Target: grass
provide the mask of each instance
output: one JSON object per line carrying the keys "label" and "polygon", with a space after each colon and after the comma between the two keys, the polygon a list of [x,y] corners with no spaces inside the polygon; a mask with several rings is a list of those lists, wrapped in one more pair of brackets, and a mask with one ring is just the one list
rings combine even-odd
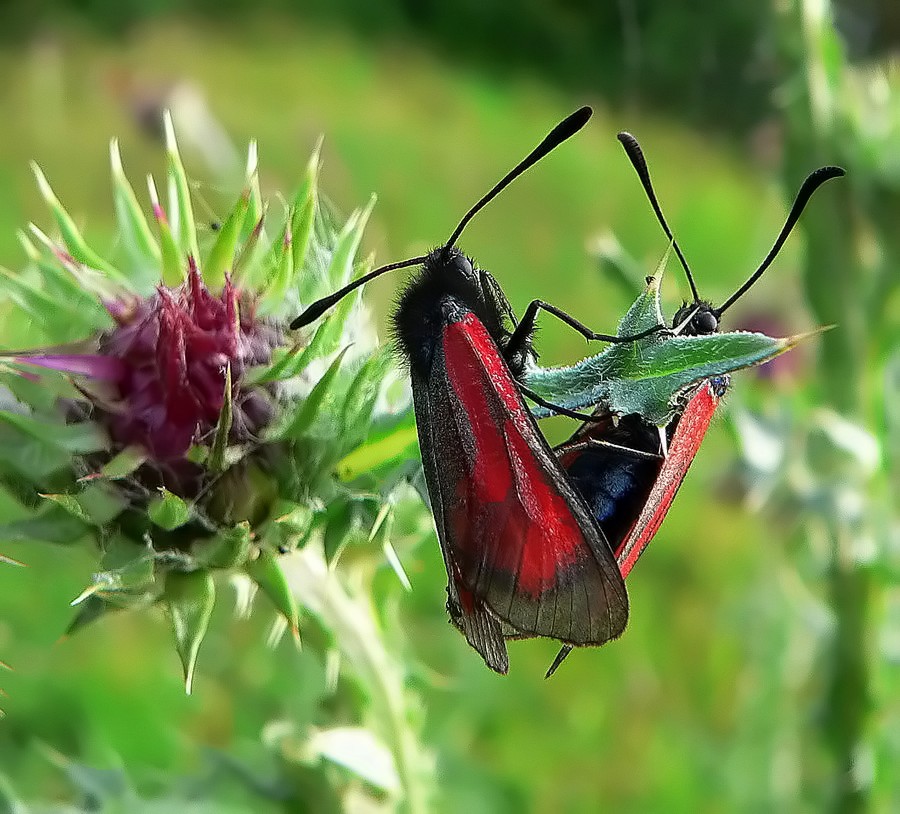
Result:
{"label": "grass", "polygon": [[[133,178],[162,167],[161,148],[139,134],[111,85],[126,70],[148,83],[189,77],[239,146],[253,136],[260,142],[264,187],[288,189],[299,176],[317,136],[325,133],[322,187],[345,210],[379,193],[367,244],[380,261],[407,256],[443,240],[467,207],[577,104],[594,103],[598,112],[586,131],[521,180],[472,223],[461,245],[495,273],[519,313],[533,296],[548,299],[600,330],[609,330],[626,303],[584,250],[588,237],[609,229],[650,271],[666,244],[614,135],[625,127],[641,137],[666,212],[706,294],[719,301],[729,294],[764,254],[784,215],[776,186],[729,145],[710,142],[663,120],[624,118],[597,99],[566,98],[530,80],[501,85],[438,62],[408,42],[378,52],[332,31],[288,29],[265,21],[248,31],[230,32],[173,24],[147,29],[122,47],[69,35],[0,56],[4,128],[0,132],[0,262],[14,269],[20,261],[13,231],[31,219],[47,227],[27,166],[37,159],[61,197],[99,242],[112,240],[106,141],[119,135],[126,167]],[[419,689],[426,705],[426,739],[437,754],[442,801],[448,812],[716,810],[740,777],[745,750],[775,738],[777,719],[745,717],[764,691],[759,664],[767,637],[777,633],[787,600],[770,576],[784,530],[741,516],[720,487],[733,453],[721,421],[714,428],[660,536],[629,583],[634,615],[624,639],[601,650],[575,654],[551,684],[541,678],[555,648],[548,641],[512,645],[510,678],[491,676],[444,619],[444,576],[437,545],[417,550],[406,564],[416,590],[399,607],[411,636],[401,646],[420,671]],[[273,694],[274,676],[311,688],[321,683],[323,666],[286,646],[270,653],[262,643],[267,618],[236,622],[220,607],[204,650],[194,696],[185,699],[164,621],[125,615],[57,644],[71,612],[66,604],[84,585],[93,565],[90,552],[19,545],[2,549],[32,568],[0,570],[0,656],[18,671],[3,678],[9,717],[0,730],[0,765],[24,795],[67,796],[65,784],[34,749],[36,740],[101,765],[117,754],[142,785],[153,788],[159,774],[188,773],[203,765],[203,746],[239,752],[258,740],[263,724],[279,716],[305,720],[306,689],[293,697]],[[805,324],[791,308],[798,248],[793,244],[752,297],[753,310],[786,308],[791,328]],[[570,360],[587,349],[579,338],[547,317],[539,342],[545,361]],[[199,189],[214,212],[237,187],[217,179]],[[372,285],[368,295],[383,316],[400,279]],[[736,387],[751,387],[752,374],[744,374]],[[203,166],[186,151],[189,166]]]}

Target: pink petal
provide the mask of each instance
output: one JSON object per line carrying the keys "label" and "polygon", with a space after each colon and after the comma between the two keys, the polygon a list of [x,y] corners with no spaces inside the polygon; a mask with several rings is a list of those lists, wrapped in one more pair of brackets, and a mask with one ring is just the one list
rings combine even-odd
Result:
{"label": "pink petal", "polygon": [[12,356],[11,360],[20,363],[28,364],[106,381],[118,381],[122,379],[126,371],[125,366],[121,360],[115,357],[98,355],[69,355],[35,354]]}

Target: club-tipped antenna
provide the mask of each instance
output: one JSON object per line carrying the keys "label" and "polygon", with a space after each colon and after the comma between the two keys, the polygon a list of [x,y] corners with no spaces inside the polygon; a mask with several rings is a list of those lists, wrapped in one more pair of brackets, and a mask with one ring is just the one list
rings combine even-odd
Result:
{"label": "club-tipped antenna", "polygon": [[409,266],[421,264],[425,261],[426,256],[418,256],[379,267],[346,285],[337,291],[314,302],[290,323],[290,329],[294,330],[312,323],[350,292],[384,273]]}
{"label": "club-tipped antenna", "polygon": [[[567,139],[583,128],[592,115],[591,107],[583,106],[568,116],[553,129],[529,155],[518,164],[505,176],[465,214],[444,246],[448,247],[453,246],[465,228],[474,216],[516,178]],[[386,265],[377,268],[333,293],[313,303],[289,324],[291,329],[296,329],[312,323],[350,292],[384,273],[398,269],[423,263],[428,256],[419,256]]]}
{"label": "club-tipped antenna", "polygon": [[651,182],[648,166],[642,150],[637,140],[632,134],[622,131],[617,136],[634,168],[637,173],[650,203],[664,232],[670,241],[677,256],[685,272],[695,303],[701,300],[688,264],[674,236],[665,219]]}
{"label": "club-tipped antenna", "polygon": [[568,116],[551,130],[538,146],[508,173],[465,214],[447,241],[445,246],[453,246],[463,231],[474,216],[514,180],[563,142],[582,129],[592,115],[592,109],[588,106],[583,106]]}
{"label": "club-tipped antenna", "polygon": [[758,268],[738,290],[724,303],[713,311],[717,318],[740,298],[756,281],[772,263],[799,219],[805,207],[816,190],[830,179],[846,175],[844,169],[836,166],[823,166],[809,174],[799,189],[783,227],[769,252]]}

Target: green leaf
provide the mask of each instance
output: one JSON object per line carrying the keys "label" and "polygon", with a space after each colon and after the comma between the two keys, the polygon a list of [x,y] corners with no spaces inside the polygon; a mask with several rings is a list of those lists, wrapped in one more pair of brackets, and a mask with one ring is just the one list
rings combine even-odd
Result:
{"label": "green leaf", "polygon": [[188,180],[179,153],[171,115],[167,109],[164,113],[164,123],[167,158],[167,170],[169,194],[169,206],[168,211],[173,235],[181,250],[181,254],[199,258],[196,230]]}
{"label": "green leaf", "polygon": [[183,666],[186,694],[191,695],[194,674],[199,649],[208,627],[215,603],[215,587],[213,579],[208,571],[198,570],[189,573],[174,571],[167,573],[163,599],[166,604],[171,620],[175,637],[177,650]]}
{"label": "green leaf", "polygon": [[41,231],[34,223],[29,223],[29,231],[37,238],[48,254],[50,259],[61,266],[84,292],[94,295],[98,300],[115,299],[130,291],[126,279],[113,280],[103,272],[92,268],[78,261]]}
{"label": "green leaf", "polygon": [[370,433],[365,442],[338,462],[336,472],[341,481],[350,482],[363,475],[386,466],[392,465],[418,457],[418,436],[412,411],[408,411],[400,422],[393,425],[385,432]]}
{"label": "green leaf", "polygon": [[40,541],[58,544],[70,544],[78,541],[91,533],[91,527],[60,506],[52,506],[36,515],[28,518],[0,525],[0,541],[13,542],[35,542]]}
{"label": "green leaf", "polygon": [[245,521],[232,528],[219,531],[212,539],[197,541],[192,547],[192,552],[199,563],[206,567],[228,569],[243,566],[247,561],[251,551],[253,534],[250,527],[250,523]]}
{"label": "green leaf", "polygon": [[92,522],[74,496],[66,494],[45,494],[40,496],[60,506],[69,513],[86,524],[92,524]]}
{"label": "green leaf", "polygon": [[121,610],[122,607],[96,595],[89,595],[77,605],[78,610],[75,616],[69,624],[65,632],[66,637],[71,636],[83,628],[112,612]]}
{"label": "green leaf", "polygon": [[[326,279],[334,290],[343,286],[353,278],[355,266],[354,261],[365,227],[376,200],[374,195],[367,206],[361,211],[353,213],[343,228],[338,238],[337,244],[326,274]],[[324,353],[328,354],[337,349],[343,342],[344,327],[347,319],[359,300],[361,289],[346,296],[335,306],[325,324],[327,331],[324,341]],[[360,276],[368,270],[368,264],[361,264],[357,270]]]}
{"label": "green leaf", "polygon": [[342,409],[343,436],[355,439],[364,436],[371,420],[377,399],[385,382],[385,378],[393,363],[393,351],[388,344],[377,349],[365,362],[357,373],[347,392]]}
{"label": "green leaf", "polygon": [[148,514],[153,523],[169,531],[184,525],[191,519],[192,513],[188,504],[182,498],[161,487],[161,495],[152,502],[148,508]]}
{"label": "green leaf", "polygon": [[248,152],[245,177],[247,187],[250,193],[247,211],[241,231],[241,240],[247,240],[257,229],[262,219],[263,213],[263,205],[259,181],[258,160],[258,146],[256,140],[251,140],[248,147]]}
{"label": "green leaf", "polygon": [[[32,809],[26,806],[15,794],[12,784],[5,775],[0,774],[0,811],[3,814],[32,814]],[[0,711],[0,717],[2,717],[2,711]]]}
{"label": "green leaf", "polygon": [[130,446],[121,451],[102,467],[99,476],[110,480],[114,480],[126,477],[131,474],[147,460],[147,451],[141,446]]}
{"label": "green leaf", "polygon": [[141,283],[152,282],[154,272],[158,269],[161,258],[160,248],[153,236],[152,232],[123,168],[117,138],[110,141],[110,157],[114,203],[120,235],[127,250],[135,266],[144,272]]}
{"label": "green leaf", "polygon": [[208,256],[202,266],[202,277],[207,286],[214,291],[220,291],[224,286],[226,275],[231,269],[235,260],[236,251],[243,223],[249,209],[250,191],[245,188],[220,230]]}
{"label": "green leaf", "polygon": [[259,302],[258,311],[261,316],[276,313],[283,304],[289,289],[292,283],[295,270],[291,245],[291,234],[288,221],[281,238],[281,249]]}
{"label": "green leaf", "polygon": [[145,605],[156,598],[156,558],[150,545],[137,545],[134,540],[120,535],[115,535],[105,542],[106,549],[102,558],[102,570],[92,574],[92,583],[75,599],[71,602],[72,606],[80,605],[94,597],[98,597],[110,605],[120,608],[127,608]]}
{"label": "green leaf", "polygon": [[174,287],[181,284],[185,279],[186,265],[183,261],[184,256],[173,235],[165,212],[161,206],[153,177],[148,175],[148,190],[154,215],[160,236],[162,266],[161,271],[162,280],[166,286]]}
{"label": "green leaf", "polygon": [[45,287],[47,295],[63,306],[72,327],[73,335],[88,334],[113,327],[114,321],[99,299],[91,291],[86,289],[76,277],[54,259],[52,261],[42,256],[35,261],[35,265]]}
{"label": "green leaf", "polygon": [[106,449],[109,443],[105,433],[99,425],[89,422],[62,425],[48,421],[42,421],[33,417],[7,411],[0,411],[0,422],[13,426],[22,432],[52,447],[74,454],[86,454]]}
{"label": "green leaf", "polygon": [[129,789],[124,773],[118,769],[100,769],[75,762],[50,747],[37,742],[38,749],[48,761],[66,774],[70,781],[84,798],[95,802],[93,807],[101,805],[106,809],[106,804],[126,796]]}
{"label": "green leaf", "polygon": [[327,507],[325,513],[325,526],[323,532],[323,552],[327,563],[334,563],[340,556],[347,544],[349,538],[357,523],[356,508],[353,502],[349,500],[333,500]]}
{"label": "green leaf", "polygon": [[368,783],[385,792],[397,794],[402,788],[392,752],[370,730],[359,727],[337,727],[316,732],[311,737],[309,746],[312,751],[332,762],[343,767]]}
{"label": "green leaf", "polygon": [[77,494],[44,494],[40,497],[55,503],[83,522],[94,526],[101,527],[119,515],[127,505],[126,498],[101,481],[85,487]]}
{"label": "green leaf", "polygon": [[262,384],[271,382],[288,380],[297,376],[313,361],[323,355],[324,342],[327,332],[326,323],[321,323],[309,343],[305,347],[297,346],[290,349],[282,358],[260,373],[251,377],[250,381],[255,384]]}
{"label": "green leaf", "polygon": [[[569,367],[548,369],[535,366],[526,371],[524,384],[540,396],[566,409],[578,409],[601,404],[620,416],[637,412],[650,422],[662,426],[672,418],[679,394],[692,384],[710,377],[722,375],[766,361],[792,348],[804,337],[774,338],[758,333],[733,332],[700,336],[672,336],[666,333],[655,334],[632,342],[611,345],[598,354]],[[663,324],[659,303],[660,268],[619,324],[618,336],[628,336]],[[553,412],[541,407],[531,410],[539,418]]]}
{"label": "green leaf", "polygon": [[321,138],[317,143],[307,165],[303,183],[297,192],[291,205],[289,222],[293,255],[293,267],[298,274],[304,269],[314,225],[315,218],[317,191],[317,182],[320,163],[320,152],[322,142]]}
{"label": "green leaf", "polygon": [[[570,368],[534,369],[527,372],[524,383],[539,395],[570,410],[601,404],[620,415],[638,413],[650,422],[662,426],[670,420],[679,394],[692,384],[706,378],[722,375],[766,361],[792,348],[802,337],[779,339],[756,333],[736,332],[703,336],[683,336],[660,340],[647,339],[624,345],[617,345]],[[552,411],[534,409],[535,415],[546,415]]]}
{"label": "green leaf", "polygon": [[92,268],[105,272],[112,278],[127,283],[127,278],[122,273],[89,247],[72,219],[56,197],[41,169],[35,161],[31,165],[40,192],[52,214],[60,231],[65,246],[74,259]]}
{"label": "green leaf", "polygon": [[259,548],[259,557],[248,562],[245,569],[247,573],[257,584],[287,621],[293,634],[297,635],[299,628],[299,616],[297,604],[283,571],[273,553],[267,548]]}
{"label": "green leaf", "polygon": [[223,404],[217,424],[208,462],[208,468],[213,472],[219,473],[225,469],[225,453],[232,424],[232,380],[231,365],[229,361],[225,368],[225,379]]}
{"label": "green leaf", "polygon": [[58,335],[59,325],[73,322],[86,328],[93,327],[93,321],[76,312],[72,301],[52,296],[18,274],[0,266],[0,290],[4,290],[14,302],[40,326],[46,335],[52,337]]}
{"label": "green leaf", "polygon": [[282,440],[300,437],[311,426],[330,392],[339,371],[342,360],[347,348],[340,352],[320,379],[313,388],[305,400],[298,405],[292,414],[286,411],[286,420],[282,424],[281,428],[276,428],[270,437],[276,440]]}

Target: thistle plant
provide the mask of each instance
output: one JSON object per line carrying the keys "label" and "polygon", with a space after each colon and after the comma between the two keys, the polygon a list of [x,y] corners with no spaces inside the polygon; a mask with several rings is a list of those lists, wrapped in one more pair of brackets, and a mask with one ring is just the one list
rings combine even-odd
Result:
{"label": "thistle plant", "polygon": [[[0,358],[0,485],[22,505],[20,518],[0,525],[0,539],[68,544],[93,539],[99,553],[98,572],[77,598],[69,634],[119,609],[164,608],[170,620],[189,693],[217,594],[227,582],[236,586],[240,604],[261,593],[276,613],[273,642],[287,629],[299,641],[302,610],[311,612],[322,651],[340,651],[371,700],[352,723],[370,727],[389,744],[393,762],[382,790],[421,811],[421,758],[407,714],[404,675],[382,643],[380,622],[367,594],[349,588],[388,563],[406,581],[391,541],[399,536],[413,543],[424,536],[423,509],[412,491],[401,487],[416,440],[404,390],[395,387],[388,353],[377,342],[356,297],[347,298],[307,341],[291,335],[285,324],[306,302],[345,283],[366,266],[355,259],[372,203],[342,222],[317,192],[318,149],[312,154],[298,192],[280,204],[267,206],[261,195],[255,143],[250,145],[244,188],[218,229],[198,227],[192,211],[192,189],[181,162],[171,119],[166,117],[167,168],[164,204],[153,178],[147,180],[152,217],[145,216],[113,140],[110,151],[118,240],[109,257],[92,248],[37,166],[34,175],[54,222],[54,234],[33,224],[19,235],[30,264],[19,274],[0,269],[0,304],[9,336],[28,336],[30,346],[5,350]],[[309,571],[327,577],[310,601],[289,582],[281,561],[298,548],[306,555],[291,567],[300,582]],[[365,553],[339,567],[340,554],[353,545]],[[328,615],[336,600],[343,613]]]}

